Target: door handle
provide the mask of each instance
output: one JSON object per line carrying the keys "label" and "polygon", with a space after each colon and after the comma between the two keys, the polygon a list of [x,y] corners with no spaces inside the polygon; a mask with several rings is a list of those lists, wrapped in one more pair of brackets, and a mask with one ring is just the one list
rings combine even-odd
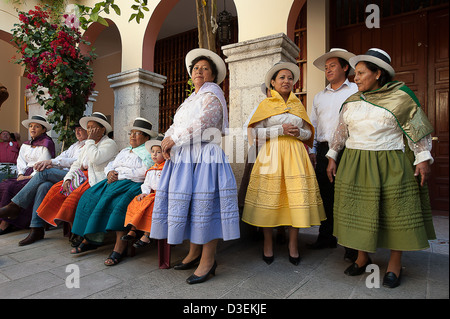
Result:
{"label": "door handle", "polygon": [[432,137],[432,141],[434,141],[439,142],[439,141],[438,137]]}

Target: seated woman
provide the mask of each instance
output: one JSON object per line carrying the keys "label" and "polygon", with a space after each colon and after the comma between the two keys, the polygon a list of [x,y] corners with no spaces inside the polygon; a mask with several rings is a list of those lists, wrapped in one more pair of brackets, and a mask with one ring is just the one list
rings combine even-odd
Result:
{"label": "seated woman", "polygon": [[150,235],[152,215],[156,189],[158,185],[165,162],[162,152],[161,144],[161,140],[146,141],[145,146],[150,153],[155,164],[146,172],[146,176],[141,188],[142,193],[134,198],[128,207],[124,225],[127,227],[131,226],[131,230],[124,236],[120,239],[129,241],[135,239],[138,231],[144,231],[144,235],[134,244],[135,249],[147,246],[150,242]]}
{"label": "seated woman", "polygon": [[[46,133],[51,130],[51,126],[47,121],[45,117],[39,115],[35,115],[31,117],[33,118],[22,121],[22,125],[28,129],[31,139],[23,143],[20,149],[17,161],[17,169],[18,177],[14,178],[8,179],[0,183],[0,208],[10,204],[11,200],[27,183],[37,172],[32,168],[37,162],[50,159],[55,157],[55,145],[52,139]],[[4,234],[11,230],[11,225],[21,229],[27,228],[30,222],[32,209],[30,207],[25,210],[16,210],[12,213],[7,210],[0,210],[0,234]]]}
{"label": "seated woman", "polygon": [[[88,135],[84,146],[80,152],[76,161],[71,165],[68,173],[64,176],[63,180],[55,184],[49,191],[42,202],[37,211],[39,217],[49,224],[56,226],[58,222],[67,222],[72,226],[77,205],[79,200],[84,192],[89,188],[95,185],[106,178],[104,171],[106,166],[114,157],[118,152],[117,143],[106,135],[113,131],[105,115],[99,112],[95,112],[90,116],[81,118],[79,122],[82,128],[87,130]],[[83,179],[83,175],[88,179],[74,190],[74,185],[79,178]]]}
{"label": "seated woman", "polygon": [[12,175],[16,175],[16,165],[17,159],[19,152],[20,147],[17,141],[14,140],[12,135],[9,131],[3,130],[0,134],[0,182],[5,179]]}
{"label": "seated woman", "polygon": [[130,141],[130,147],[126,147],[106,167],[104,171],[108,178],[92,187],[84,193],[79,202],[76,212],[72,230],[74,234],[84,237],[84,241],[70,252],[75,254],[95,249],[102,244],[105,231],[116,231],[116,244],[112,253],[105,262],[106,265],[113,265],[118,263],[123,257],[127,243],[119,239],[125,234],[124,220],[128,205],[135,196],[139,195],[146,172],[154,163],[144,144],[152,137],[156,137],[157,133],[152,130],[152,124],[144,118],[137,118],[129,131]]}

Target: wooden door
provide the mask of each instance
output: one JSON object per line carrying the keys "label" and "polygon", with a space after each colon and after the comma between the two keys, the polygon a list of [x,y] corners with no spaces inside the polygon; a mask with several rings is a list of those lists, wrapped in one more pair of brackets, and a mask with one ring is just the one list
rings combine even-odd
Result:
{"label": "wooden door", "polygon": [[449,211],[449,104],[449,12],[447,8],[442,10],[432,11],[428,12],[428,41],[424,43],[428,50],[428,116],[432,123],[435,130],[432,137],[434,137],[432,154],[435,161],[432,167],[432,175],[429,183],[431,203],[433,210]]}

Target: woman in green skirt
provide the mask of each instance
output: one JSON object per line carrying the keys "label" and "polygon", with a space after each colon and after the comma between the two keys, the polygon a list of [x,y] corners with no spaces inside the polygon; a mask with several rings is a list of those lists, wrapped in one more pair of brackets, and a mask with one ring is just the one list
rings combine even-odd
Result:
{"label": "woman in green skirt", "polygon": [[[340,245],[359,250],[357,261],[345,270],[346,274],[352,276],[363,274],[371,261],[368,254],[375,252],[377,248],[386,248],[391,250],[390,258],[382,285],[393,288],[400,284],[402,268],[401,259],[403,251],[423,250],[429,247],[428,240],[435,239],[435,235],[426,183],[433,160],[431,156],[431,138],[432,126],[421,108],[415,94],[402,82],[392,81],[395,72],[391,65],[390,56],[382,50],[373,48],[366,53],[350,59],[350,64],[355,70],[355,81],[359,91],[347,99],[340,110],[340,120],[327,155],[329,161],[327,173],[331,182],[335,177],[334,232]],[[337,171],[335,162],[338,152],[346,147]]]}

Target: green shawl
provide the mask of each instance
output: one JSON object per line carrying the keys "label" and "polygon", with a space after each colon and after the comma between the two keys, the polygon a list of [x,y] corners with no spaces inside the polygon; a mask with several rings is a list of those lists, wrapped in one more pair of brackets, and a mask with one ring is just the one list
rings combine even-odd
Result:
{"label": "green shawl", "polygon": [[406,86],[404,82],[393,81],[374,91],[362,92],[359,91],[348,98],[343,104],[354,102],[362,100],[367,102],[373,105],[387,110],[395,117],[398,124],[408,138],[414,143],[433,132],[433,127],[420,105],[419,101],[411,89]]}

